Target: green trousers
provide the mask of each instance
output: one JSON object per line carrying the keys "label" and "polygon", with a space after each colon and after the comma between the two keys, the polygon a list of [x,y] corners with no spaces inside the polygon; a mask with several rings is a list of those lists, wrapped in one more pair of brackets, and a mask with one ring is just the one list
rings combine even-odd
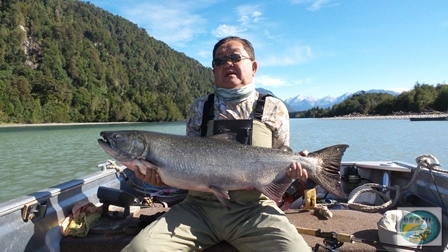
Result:
{"label": "green trousers", "polygon": [[[205,195],[199,196],[189,195],[184,201],[174,206],[170,210],[144,229],[124,248],[121,252],[136,251],[200,251],[225,240],[241,251],[311,251],[311,249],[289,221],[283,212],[277,207],[276,203],[263,195],[258,200],[247,202],[243,200],[238,203],[231,200],[231,208],[227,209],[212,196]],[[240,199],[245,197],[245,193],[252,197],[254,192],[239,192],[231,192],[243,195]]]}

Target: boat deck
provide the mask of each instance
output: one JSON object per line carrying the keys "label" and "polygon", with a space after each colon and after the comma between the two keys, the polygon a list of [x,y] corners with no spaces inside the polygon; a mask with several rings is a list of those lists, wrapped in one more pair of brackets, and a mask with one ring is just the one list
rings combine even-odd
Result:
{"label": "boat deck", "polygon": [[[315,210],[299,212],[295,210],[284,211],[291,223],[297,227],[306,228],[315,230],[319,229],[323,232],[333,232],[337,231],[340,234],[351,234],[358,238],[362,238],[366,240],[375,241],[379,241],[377,230],[377,222],[383,215],[379,213],[367,213],[351,210],[332,210],[333,214],[333,218],[327,219],[313,211]],[[157,207],[153,208],[146,208],[134,213],[134,216],[124,221],[119,230],[114,231],[108,230],[103,233],[99,232],[90,232],[88,236],[83,238],[67,237],[63,238],[60,244],[61,252],[90,251],[94,252],[111,251],[119,251],[130,242],[139,229],[139,219],[140,215],[146,215],[151,216],[159,212],[168,211],[170,208]],[[374,246],[363,243],[351,243],[345,242],[337,251],[381,251],[382,247],[379,245]],[[313,247],[317,244],[323,244],[323,238],[307,235],[302,235],[308,244]],[[205,251],[238,251],[228,244],[223,243],[208,249]],[[111,221],[116,223],[116,220]],[[126,225],[127,229],[123,228]]]}
{"label": "boat deck", "polygon": [[[334,217],[327,219],[314,211],[300,211],[295,209],[286,211],[285,212],[289,220],[294,226],[314,230],[320,230],[323,232],[334,232],[338,234],[352,235],[360,241],[354,243],[346,242],[336,251],[386,251],[381,245],[379,239],[377,223],[383,216],[383,212],[377,213],[369,213],[353,210],[331,210]],[[139,225],[140,220],[140,216],[154,216],[160,212],[169,211],[169,208],[165,208],[160,204],[156,204],[156,207],[136,208],[131,210],[132,215],[125,219],[115,219],[104,217],[101,219],[99,227],[93,227],[87,237],[81,238],[69,237],[65,237],[59,242],[61,252],[82,252],[86,251],[99,252],[119,251],[130,242],[133,238],[141,229]],[[394,162],[394,164],[381,162],[380,163],[372,162],[366,163],[364,162],[348,163],[347,166],[354,165],[358,167],[361,176],[371,178],[376,182],[383,180],[385,171],[392,179],[392,184],[407,184],[410,179],[411,173],[411,167]],[[237,251],[234,247],[224,242],[203,251],[212,251],[233,252]],[[324,238],[302,234],[303,237],[311,247],[315,247],[317,243],[324,246]],[[424,251],[444,251],[444,246],[434,247],[424,246]],[[431,188],[425,184],[417,191],[422,195],[432,195],[429,191],[421,190]],[[439,176],[435,176],[436,182],[442,185],[445,177]],[[448,235],[442,235],[442,244],[448,244]],[[421,176],[424,181],[429,181],[428,174],[422,173]],[[442,234],[448,233],[446,226],[443,227]],[[422,205],[421,202],[417,202],[417,206],[434,206],[432,205]],[[413,250],[405,250],[401,249],[401,251],[415,251]],[[319,251],[326,251],[322,247]],[[408,206],[406,205],[396,205],[399,206]],[[126,185],[120,188],[126,188]],[[385,183],[389,184],[390,180]]]}

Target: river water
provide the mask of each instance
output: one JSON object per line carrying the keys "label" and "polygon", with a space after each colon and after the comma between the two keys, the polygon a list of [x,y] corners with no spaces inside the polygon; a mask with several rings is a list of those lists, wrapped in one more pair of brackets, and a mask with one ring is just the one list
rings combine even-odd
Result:
{"label": "river water", "polygon": [[[64,125],[13,127],[0,127],[0,154],[1,158],[0,197],[1,202],[58,184],[65,181],[78,178],[99,170],[97,165],[111,158],[98,145],[97,140],[101,131],[131,129],[146,130],[185,135],[185,123],[181,122],[174,123],[103,124],[85,125]],[[434,121],[412,122],[408,120],[342,120],[320,119],[291,119],[291,146],[296,152],[305,149],[311,151],[335,144],[344,143],[350,145],[343,157],[343,161],[402,161],[414,164],[416,157],[422,154],[433,154],[447,170],[448,158],[448,121]]]}

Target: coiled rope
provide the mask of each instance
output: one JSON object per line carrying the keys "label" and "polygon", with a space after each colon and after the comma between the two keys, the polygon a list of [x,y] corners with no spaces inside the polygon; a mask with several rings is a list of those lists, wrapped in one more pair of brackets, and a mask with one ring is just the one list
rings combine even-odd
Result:
{"label": "coiled rope", "polygon": [[[410,186],[414,184],[417,178],[418,174],[422,168],[429,170],[433,180],[435,184],[435,181],[432,170],[443,173],[448,173],[448,171],[438,168],[436,168],[441,166],[437,158],[432,155],[428,154],[424,154],[417,157],[416,159],[417,167],[414,171],[413,177],[406,186],[402,187],[397,185],[391,186],[386,186],[374,183],[367,183],[362,185],[370,188],[362,189],[356,192],[350,200],[346,203],[338,203],[345,206],[351,209],[360,211],[373,213],[392,208],[398,201],[402,196],[403,192],[409,188]],[[374,193],[378,195],[382,198],[385,203],[377,206],[372,206],[354,202],[359,195],[366,192]],[[386,193],[392,191],[396,191],[393,201]],[[439,193],[439,197],[441,197],[436,184],[437,192]],[[373,189],[377,188],[381,190]]]}

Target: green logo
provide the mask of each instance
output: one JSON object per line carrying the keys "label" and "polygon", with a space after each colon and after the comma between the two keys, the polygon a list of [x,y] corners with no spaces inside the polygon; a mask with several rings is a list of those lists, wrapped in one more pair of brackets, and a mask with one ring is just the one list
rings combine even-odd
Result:
{"label": "green logo", "polygon": [[441,229],[441,224],[438,218],[432,213],[428,211],[422,210],[415,210],[405,215],[401,220],[399,224],[399,229],[403,237],[408,241],[414,244],[427,244],[435,240],[439,236]]}

